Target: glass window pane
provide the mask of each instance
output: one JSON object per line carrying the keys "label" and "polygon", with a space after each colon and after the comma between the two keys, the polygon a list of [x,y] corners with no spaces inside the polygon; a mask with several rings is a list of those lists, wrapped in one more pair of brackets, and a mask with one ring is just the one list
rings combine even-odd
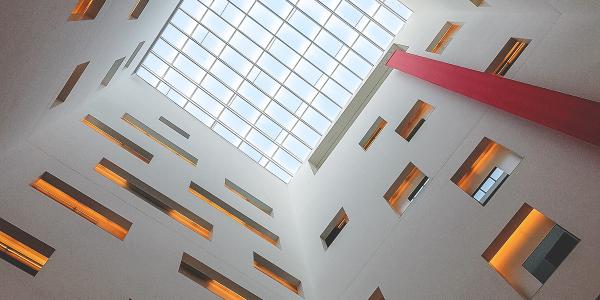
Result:
{"label": "glass window pane", "polygon": [[272,162],[269,162],[266,166],[265,168],[273,174],[279,178],[286,183],[287,183],[291,180],[291,176],[284,171]]}
{"label": "glass window pane", "polygon": [[289,130],[293,127],[297,120],[297,118],[295,117],[278,104],[272,101],[266,109],[265,112],[276,121],[283,126]]}
{"label": "glass window pane", "polygon": [[219,123],[217,123],[213,128],[213,130],[236,147],[240,144],[241,140],[239,137],[238,137],[232,132]]}
{"label": "glass window pane", "polygon": [[215,61],[215,57],[207,51],[193,41],[189,41],[183,49],[183,52],[189,56],[193,60],[198,64],[206,69],[210,68],[214,61]]}
{"label": "glass window pane", "polygon": [[200,121],[209,127],[210,127],[214,124],[214,120],[207,114],[197,107],[190,102],[187,102],[189,103],[185,106],[185,110],[195,117]]}
{"label": "glass window pane", "polygon": [[145,69],[144,68],[140,68],[137,72],[137,75],[144,80],[150,84],[150,85],[155,86],[159,83],[159,79],[157,78]]}
{"label": "glass window pane", "polygon": [[195,84],[194,84],[179,73],[173,69],[169,69],[165,75],[164,80],[180,92],[187,97],[191,97],[192,94],[196,88]]}
{"label": "glass window pane", "polygon": [[306,111],[302,117],[302,119],[306,121],[309,124],[321,134],[324,134],[330,125],[332,123],[329,121],[322,115],[312,108],[309,107]]}
{"label": "glass window pane", "polygon": [[206,111],[216,118],[220,114],[224,107],[222,104],[221,104],[211,96],[204,91],[199,89],[193,94],[192,100],[198,105],[202,107]]}
{"label": "glass window pane", "polygon": [[173,26],[174,25],[169,24],[164,30],[161,36],[167,42],[175,47],[181,48],[186,41],[187,39],[186,35]]}
{"label": "glass window pane", "polygon": [[319,140],[320,139],[320,135],[316,132],[304,124],[300,122],[298,122],[292,131],[294,134],[304,141],[312,148],[314,149],[314,148]]}
{"label": "glass window pane", "polygon": [[171,18],[171,23],[180,29],[188,35],[192,33],[197,24],[197,22],[181,10],[178,10],[174,15],[172,19]]}
{"label": "glass window pane", "polygon": [[183,74],[197,83],[201,81],[206,72],[193,62],[184,56],[183,55],[179,55],[173,64],[175,68],[180,70]]}
{"label": "glass window pane", "polygon": [[247,102],[241,98],[240,97],[236,97],[233,101],[230,107],[234,110],[250,123],[254,123],[260,115],[260,112],[257,110]]}
{"label": "glass window pane", "polygon": [[247,139],[250,143],[256,147],[264,153],[269,156],[272,156],[275,151],[277,147],[274,143],[262,134],[254,129],[252,129],[249,133],[247,137]]}
{"label": "glass window pane", "polygon": [[261,116],[256,123],[256,127],[263,131],[268,136],[272,139],[276,139],[277,137],[280,133],[282,129],[281,127],[272,121],[264,115],[261,115]]}
{"label": "glass window pane", "polygon": [[242,143],[239,148],[242,151],[246,154],[252,159],[258,163],[263,156],[257,151],[248,144],[246,143]]}
{"label": "glass window pane", "polygon": [[241,136],[245,136],[251,127],[244,121],[236,115],[229,110],[225,109],[221,114],[219,118],[225,125],[235,132]]}
{"label": "glass window pane", "polygon": [[289,135],[288,136],[283,143],[283,146],[296,156],[304,161],[308,156],[310,153],[311,149],[306,146],[293,136]]}
{"label": "glass window pane", "polygon": [[272,158],[289,172],[293,174],[299,169],[301,163],[294,158],[286,152],[281,148],[279,148]]}

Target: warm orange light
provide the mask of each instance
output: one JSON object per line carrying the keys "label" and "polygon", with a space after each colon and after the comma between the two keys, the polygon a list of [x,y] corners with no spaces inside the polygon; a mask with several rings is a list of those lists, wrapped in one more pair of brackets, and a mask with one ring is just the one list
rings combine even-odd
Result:
{"label": "warm orange light", "polygon": [[93,129],[100,134],[112,142],[120,146],[128,151],[132,154],[144,161],[144,162],[149,163],[150,161],[149,159],[143,156],[139,153],[125,144],[121,141],[112,136],[108,133],[95,125],[85,118],[81,120],[85,125]]}
{"label": "warm orange light", "polygon": [[460,29],[460,25],[458,24],[451,24],[447,31],[444,34],[440,39],[439,41],[431,51],[431,52],[435,53],[439,53],[441,49],[442,48],[448,44],[450,40],[456,32]]}
{"label": "warm orange light", "polygon": [[373,133],[363,147],[366,151],[367,150],[383,129],[387,124],[388,123],[384,121],[382,122],[381,122]]}
{"label": "warm orange light", "polygon": [[486,169],[485,167],[495,156],[500,149],[499,148],[498,144],[492,142],[492,143],[486,146],[482,152],[471,166],[468,171],[465,172],[457,184],[462,190],[468,190],[468,187],[471,186],[471,182],[477,175],[482,173]]}
{"label": "warm orange light", "polygon": [[298,287],[288,282],[267,268],[260,264],[255,261],[254,262],[254,267],[265,274],[266,275],[270,277],[293,292],[297,294],[299,293]]}
{"label": "warm orange light", "polygon": [[203,227],[191,220],[187,217],[183,215],[179,212],[175,210],[171,209],[171,210],[166,212],[167,214],[178,222],[186,227],[191,230],[199,234],[207,239],[211,239],[211,231]]}
{"label": "warm orange light", "polygon": [[118,185],[124,188],[128,188],[128,183],[126,179],[120,176],[111,170],[107,168],[103,165],[102,164],[98,164],[95,168],[96,172],[97,172],[113,182]]}
{"label": "warm orange light", "polygon": [[31,186],[37,190],[71,210],[116,237],[123,240],[128,232],[128,230],[78,201],[49,183],[41,179],[37,179]]}
{"label": "warm orange light", "polygon": [[85,15],[85,14],[91,5],[93,1],[94,0],[79,0],[79,1],[76,6],[72,9],[71,14],[74,15],[81,16]]}
{"label": "warm orange light", "polygon": [[244,226],[248,229],[264,239],[273,245],[277,245],[277,241],[272,239],[241,219],[231,213],[216,203],[207,198],[203,195],[190,187],[188,190],[194,195],[199,198],[203,200],[208,204],[215,208],[216,210],[220,211],[229,217],[233,220]]}
{"label": "warm orange light", "polygon": [[500,64],[494,69],[493,74],[500,75],[504,75],[507,71],[509,67],[513,64],[523,51],[527,45],[527,43],[523,42],[517,41],[511,48],[506,55]]}
{"label": "warm orange light", "polygon": [[10,257],[22,263],[35,271],[39,271],[45,264],[48,260],[48,258],[24,244],[13,238],[7,234],[0,231],[0,251],[4,253]]}
{"label": "warm orange light", "polygon": [[243,300],[247,299],[243,297],[223,285],[217,281],[212,279],[207,281],[205,286],[208,290],[212,292],[218,296],[226,300]]}
{"label": "warm orange light", "polygon": [[419,173],[416,168],[413,168],[403,181],[398,187],[392,196],[390,197],[389,202],[393,209],[397,211],[397,213],[400,208],[396,206],[399,199],[401,194],[403,194],[408,187],[409,187],[411,183],[418,174]]}

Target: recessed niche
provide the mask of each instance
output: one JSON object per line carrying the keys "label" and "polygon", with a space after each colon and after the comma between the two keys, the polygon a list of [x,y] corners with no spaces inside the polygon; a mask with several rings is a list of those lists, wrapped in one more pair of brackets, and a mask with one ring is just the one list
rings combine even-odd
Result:
{"label": "recessed niche", "polygon": [[368,300],[385,300],[384,296],[381,291],[379,287],[377,287],[370,297],[369,296]]}
{"label": "recessed niche", "polygon": [[226,300],[239,300],[243,299],[252,300],[260,300],[260,298],[208,266],[186,253],[183,253],[179,269],[179,273],[180,273],[207,289],[219,297]]}
{"label": "recessed niche", "polygon": [[397,133],[403,138],[408,141],[411,141],[412,139],[425,122],[434,109],[433,106],[421,100],[417,100],[417,101],[396,129],[396,133]]}
{"label": "recessed niche", "polygon": [[0,258],[15,266],[33,276],[37,274],[48,261],[55,249],[51,247],[5,220],[0,217]]}
{"label": "recessed niche", "polygon": [[90,20],[95,19],[105,2],[105,0],[78,0],[76,5],[72,9],[70,17],[68,19],[69,21],[73,21]]}
{"label": "recessed niche", "polygon": [[470,0],[475,6],[479,7],[488,6],[486,2],[484,1],[486,0]]}
{"label": "recessed niche", "polygon": [[138,44],[131,55],[127,61],[124,66],[124,69],[129,67],[139,52],[143,46],[145,42],[146,41],[142,41],[138,43]]}
{"label": "recessed niche", "polygon": [[300,295],[301,293],[301,281],[266,259],[255,252],[253,253],[254,263],[254,267],[266,275],[279,283],[293,292]]}
{"label": "recessed niche", "polygon": [[97,226],[120,240],[124,240],[132,224],[131,222],[109,209],[58,178],[45,171],[40,177],[31,184],[32,187]]}
{"label": "recessed niche", "polygon": [[185,131],[164,117],[160,115],[159,120],[161,122],[182,136],[187,139],[189,139],[190,135],[190,134]]}
{"label": "recessed niche", "polygon": [[328,249],[333,242],[338,236],[345,227],[349,221],[349,219],[343,208],[341,208],[330,222],[323,232],[320,236],[323,243],[324,249]]}
{"label": "recessed niche", "polygon": [[457,171],[450,180],[484,207],[488,202],[515,169],[521,161],[522,157],[505,147],[486,137],[485,136]]}
{"label": "recessed niche", "polygon": [[404,168],[404,169],[397,178],[384,195],[384,198],[395,212],[400,215],[408,208],[413,199],[415,199],[424,188],[429,179],[424,173],[411,162]]}
{"label": "recessed niche", "polygon": [[375,121],[371,126],[359,143],[359,144],[365,151],[370,147],[373,142],[378,136],[383,129],[387,124],[387,120],[386,122],[382,117],[378,117]]}
{"label": "recessed niche", "polygon": [[505,76],[506,74],[526,48],[531,41],[532,40],[527,39],[517,38],[510,38],[509,40],[501,50],[486,70],[485,72],[493,74],[499,76]]}
{"label": "recessed niche", "polygon": [[89,60],[87,62],[77,65],[67,80],[67,81],[57,96],[52,106],[55,106],[62,103],[66,101],[67,98],[81,77],[83,73],[89,64]]}
{"label": "recessed niche", "polygon": [[114,62],[109,70],[101,82],[102,85],[104,86],[108,86],[108,85],[114,76],[125,59],[127,57],[123,57],[114,61]]}
{"label": "recessed niche", "polygon": [[521,295],[527,299],[531,299],[535,294],[577,245],[579,239],[534,208],[524,203],[481,256]]}
{"label": "recessed niche", "polygon": [[457,32],[458,32],[462,25],[462,23],[454,22],[446,22],[439,32],[430,44],[426,50],[427,51],[432,53],[441,54],[446,48]]}
{"label": "recessed niche", "polygon": [[110,141],[118,145],[122,148],[129,152],[146,163],[150,163],[153,157],[153,155],[141,147],[125,137],[104,123],[100,121],[93,116],[89,114],[81,120],[87,126],[99,133],[101,135],[105,137]]}
{"label": "recessed niche", "polygon": [[268,205],[260,200],[228,179],[225,179],[224,185],[231,191],[257,208],[270,216],[273,216],[273,208]]}
{"label": "recessed niche", "polygon": [[138,19],[145,8],[149,1],[150,0],[137,0],[136,4],[132,10],[129,16],[129,19]]}

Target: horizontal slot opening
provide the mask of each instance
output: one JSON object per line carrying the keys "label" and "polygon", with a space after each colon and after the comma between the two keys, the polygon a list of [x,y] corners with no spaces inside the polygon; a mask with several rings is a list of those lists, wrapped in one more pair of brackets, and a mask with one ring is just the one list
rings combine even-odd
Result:
{"label": "horizontal slot opening", "polygon": [[79,215],[120,240],[124,240],[132,224],[132,223],[116,213],[54,176],[48,172],[44,172],[40,177],[30,185],[40,192]]}
{"label": "horizontal slot opening", "polygon": [[320,236],[323,243],[325,249],[329,249],[328,248],[338,236],[339,234],[347,224],[350,220],[342,207],[328,225]]}
{"label": "horizontal slot opening", "polygon": [[384,296],[381,291],[379,287],[377,287],[370,297],[369,296],[368,300],[385,300]]}
{"label": "horizontal slot opening", "polygon": [[254,261],[254,267],[266,275],[279,283],[293,292],[300,295],[301,291],[301,281],[296,278],[274,264],[255,252],[253,253]]}
{"label": "horizontal slot opening", "polygon": [[486,2],[484,1],[486,0],[470,0],[475,6],[480,7],[484,6],[488,6]]}
{"label": "horizontal slot opening", "polygon": [[104,123],[100,121],[93,116],[89,114],[81,120],[87,126],[93,129],[100,134],[105,137],[110,141],[118,145],[140,159],[146,163],[150,163],[153,157],[153,155],[141,147],[117,132],[110,127]]}
{"label": "horizontal slot opening", "polygon": [[69,18],[68,19],[69,21],[73,21],[90,20],[95,19],[105,2],[105,0],[79,0],[72,10]]}
{"label": "horizontal slot opening", "polygon": [[490,73],[499,76],[505,76],[506,74],[526,48],[531,41],[532,40],[517,38],[510,38],[509,40],[501,50],[486,70],[486,73]]}
{"label": "horizontal slot opening", "polygon": [[400,215],[408,208],[413,199],[415,199],[422,190],[429,179],[424,173],[411,162],[410,162],[401,173],[387,191],[384,195],[384,198],[396,213]]}
{"label": "horizontal slot opening", "polygon": [[427,51],[432,53],[441,54],[446,48],[457,32],[458,32],[462,25],[462,23],[452,22],[446,22],[445,24],[430,44],[426,50]]}
{"label": "horizontal slot opening", "polygon": [[122,117],[123,120],[138,130],[151,139],[169,150],[175,154],[189,163],[195,166],[197,165],[198,159],[186,151],[182,149],[166,138],[160,134],[150,128],[134,117],[126,113]]}
{"label": "horizontal slot opening", "polygon": [[122,57],[122,58],[115,60],[111,67],[101,82],[102,85],[104,86],[108,86],[108,85],[118,70],[122,63],[125,59],[127,57]]}
{"label": "horizontal slot opening", "polygon": [[124,69],[129,67],[139,52],[143,46],[145,42],[146,41],[141,41],[143,42],[139,42],[138,44],[131,55],[127,61],[124,66]]}
{"label": "horizontal slot opening", "polygon": [[161,193],[124,170],[104,157],[95,168],[97,172],[111,181],[129,191],[167,215],[187,228],[207,239],[211,238],[213,225],[190,211],[165,195]]}
{"label": "horizontal slot opening", "polygon": [[31,275],[34,276],[41,270],[53,253],[55,249],[18,228],[0,217],[0,256],[1,258]]}
{"label": "horizontal slot opening", "polygon": [[491,198],[514,170],[521,161],[522,157],[516,154],[509,149],[485,137],[477,146],[453,176],[450,180],[461,189],[482,205],[486,205]]}
{"label": "horizontal slot opening", "polygon": [[273,215],[273,209],[269,206],[240,187],[234,183],[227,179],[225,179],[225,186],[232,192],[256,207],[265,213],[271,216]]}
{"label": "horizontal slot opening", "polygon": [[386,122],[382,117],[378,117],[374,123],[371,126],[367,132],[363,137],[359,143],[360,146],[366,151],[371,145],[376,138],[377,138],[379,134],[387,124],[387,120]]}
{"label": "horizontal slot opening", "polygon": [[173,130],[182,136],[187,139],[189,139],[190,136],[191,135],[164,117],[160,115],[159,119],[162,123],[166,125]]}
{"label": "horizontal slot opening", "polygon": [[141,14],[145,8],[149,1],[150,0],[138,0],[136,4],[131,12],[129,16],[129,19],[138,19]]}
{"label": "horizontal slot opening", "polygon": [[253,300],[260,300],[260,298],[224,276],[193,257],[186,253],[183,254],[179,269],[179,273],[180,273],[207,289],[216,295],[226,300],[240,300],[244,299]]}
{"label": "horizontal slot opening", "polygon": [[418,100],[405,117],[396,129],[396,133],[397,133],[403,138],[408,141],[411,141],[412,139],[425,122],[434,109],[434,107],[427,103],[421,100]]}
{"label": "horizontal slot opening", "polygon": [[530,300],[555,270],[575,247],[579,240],[540,212],[524,203],[481,256],[521,295]]}
{"label": "horizontal slot opening", "polygon": [[69,77],[67,81],[59,93],[54,102],[53,107],[66,101],[67,98],[72,91],[75,86],[80,78],[87,67],[90,61],[77,65]]}
{"label": "horizontal slot opening", "polygon": [[214,195],[193,182],[190,182],[189,191],[197,197],[203,200],[217,210],[222,212],[233,220],[244,226],[248,229],[275,246],[278,246],[279,237],[262,226],[237,210]]}

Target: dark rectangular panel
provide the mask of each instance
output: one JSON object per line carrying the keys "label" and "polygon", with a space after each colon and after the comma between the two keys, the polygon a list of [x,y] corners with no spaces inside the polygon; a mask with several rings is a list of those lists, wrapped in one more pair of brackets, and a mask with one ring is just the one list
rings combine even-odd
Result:
{"label": "dark rectangular panel", "polygon": [[558,225],[555,225],[538,246],[526,260],[523,264],[524,268],[543,284],[553,273],[575,247],[579,241],[579,239]]}

